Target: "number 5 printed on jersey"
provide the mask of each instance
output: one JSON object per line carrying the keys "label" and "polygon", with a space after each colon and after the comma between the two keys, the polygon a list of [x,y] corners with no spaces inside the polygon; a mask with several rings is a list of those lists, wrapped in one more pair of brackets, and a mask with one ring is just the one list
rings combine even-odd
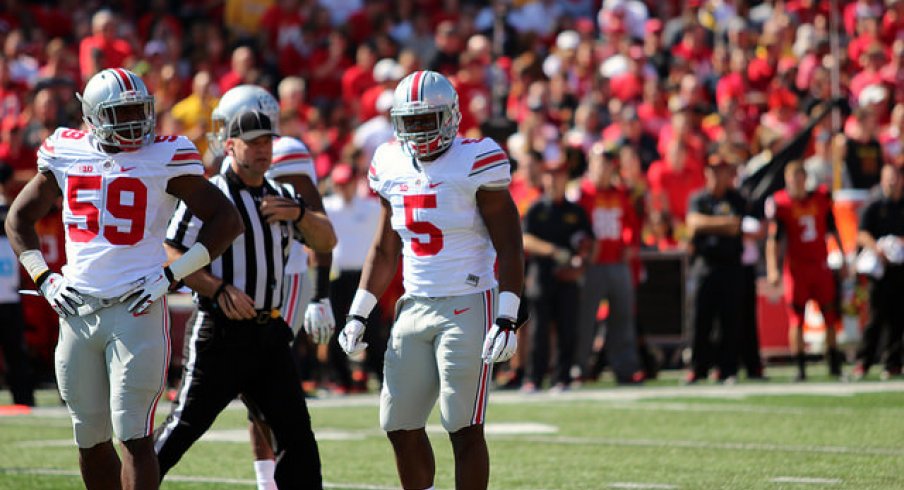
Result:
{"label": "number 5 printed on jersey", "polygon": [[[98,199],[91,199],[90,196],[103,193],[102,176],[76,176],[67,177],[67,200],[69,209],[74,216],[84,217],[84,226],[74,223],[67,223],[67,229],[71,240],[75,242],[87,242],[100,234],[112,245],[133,245],[140,241],[144,234],[147,204],[147,188],[139,179],[128,177],[119,177],[109,182],[106,187],[106,195]],[[100,229],[101,218],[100,210],[95,203],[100,201],[112,217],[129,222],[127,231],[121,231],[125,226],[120,223],[106,224]]]}
{"label": "number 5 printed on jersey", "polygon": [[403,201],[405,216],[405,224],[407,229],[416,234],[429,236],[429,240],[423,240],[415,236],[411,242],[412,249],[415,254],[419,256],[430,256],[438,254],[442,249],[444,245],[444,239],[442,231],[436,226],[430,222],[415,220],[414,215],[415,209],[431,209],[437,207],[437,200],[435,194],[417,194],[413,195],[405,195]]}

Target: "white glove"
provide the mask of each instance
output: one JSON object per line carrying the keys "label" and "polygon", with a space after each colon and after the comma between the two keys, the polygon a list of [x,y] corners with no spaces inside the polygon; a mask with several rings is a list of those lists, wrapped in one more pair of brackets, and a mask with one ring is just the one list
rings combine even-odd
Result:
{"label": "white glove", "polygon": [[63,318],[76,315],[77,311],[77,307],[84,304],[84,300],[78,291],[72,287],[67,279],[59,273],[51,273],[40,286],[40,292],[47,300],[56,313]]}
{"label": "white glove", "polygon": [[516,326],[514,321],[504,317],[499,317],[486,335],[482,353],[482,358],[485,364],[490,364],[507,361],[512,358],[516,350],[517,346]]}
{"label": "white glove", "polygon": [[167,293],[172,283],[172,272],[166,267],[139,280],[134,283],[133,287],[119,298],[120,303],[132,300],[128,307],[128,311],[135,315],[139,315],[145,312],[154,302]]}
{"label": "white glove", "polygon": [[335,321],[329,297],[309,303],[305,312],[303,327],[314,343],[321,344],[328,342],[333,334],[335,327]]}
{"label": "white glove", "polygon": [[877,248],[881,251],[888,261],[889,263],[896,264],[904,263],[904,244],[902,244],[902,240],[893,235],[887,235],[880,238],[877,242]]}
{"label": "white glove", "polygon": [[364,351],[368,345],[366,342],[363,342],[363,335],[366,327],[365,322],[367,320],[362,317],[350,315],[345,326],[338,336],[339,345],[349,357]]}

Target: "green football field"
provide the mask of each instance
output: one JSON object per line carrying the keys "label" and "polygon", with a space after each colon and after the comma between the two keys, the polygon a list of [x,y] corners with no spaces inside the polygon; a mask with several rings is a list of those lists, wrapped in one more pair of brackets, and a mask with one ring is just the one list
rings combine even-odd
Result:
{"label": "green football field", "polygon": [[[845,383],[819,381],[795,384],[776,376],[770,382],[721,385],[678,386],[675,379],[660,380],[640,388],[616,388],[609,382],[559,394],[527,394],[493,391],[486,426],[492,463],[490,487],[494,489],[890,489],[904,489],[904,381]],[[390,446],[378,426],[376,395],[325,397],[309,401],[320,448],[326,488],[338,489],[398,489]],[[0,416],[0,489],[82,489],[68,417],[52,390],[40,393],[39,406],[31,415]],[[195,445],[165,481],[163,489],[255,489],[244,411],[235,403],[221,415],[211,432]],[[453,489],[450,445],[434,414],[428,427],[437,456],[437,489]],[[163,404],[158,411],[158,424],[170,409]],[[9,403],[8,392],[1,392],[0,404]]]}

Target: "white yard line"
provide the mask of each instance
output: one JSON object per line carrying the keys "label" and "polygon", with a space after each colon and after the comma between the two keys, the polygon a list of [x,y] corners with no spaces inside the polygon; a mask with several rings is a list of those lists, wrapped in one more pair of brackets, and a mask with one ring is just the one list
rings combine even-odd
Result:
{"label": "white yard line", "polygon": [[666,490],[679,488],[678,486],[669,484],[647,483],[631,482],[616,482],[608,485],[609,488],[620,489],[661,489]]}
{"label": "white yard line", "polygon": [[775,483],[807,484],[820,485],[835,485],[843,483],[841,479],[814,478],[812,477],[797,477],[784,476],[772,478],[768,481]]}
{"label": "white yard line", "polygon": [[513,441],[543,444],[582,445],[599,446],[636,447],[681,448],[712,450],[763,451],[769,452],[776,451],[797,453],[801,452],[823,454],[841,454],[904,457],[904,448],[850,447],[842,446],[786,445],[762,443],[732,443],[705,441],[681,440],[631,439],[558,436],[529,436],[527,437],[497,437],[497,439],[509,439]]}

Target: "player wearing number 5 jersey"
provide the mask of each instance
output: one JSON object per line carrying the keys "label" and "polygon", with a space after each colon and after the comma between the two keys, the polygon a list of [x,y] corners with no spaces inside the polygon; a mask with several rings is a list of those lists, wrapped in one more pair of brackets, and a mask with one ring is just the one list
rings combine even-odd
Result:
{"label": "player wearing number 5 jersey", "polygon": [[[791,346],[796,352],[798,364],[797,380],[805,380],[805,354],[803,336],[804,312],[806,303],[810,300],[816,301],[824,318],[826,327],[826,356],[831,376],[841,376],[841,354],[837,351],[835,342],[836,304],[836,280],[827,263],[827,235],[833,235],[837,244],[841,243],[832,212],[832,200],[827,190],[821,187],[809,193],[806,188],[807,172],[798,160],[788,163],[785,169],[786,188],[775,193],[765,205],[766,216],[769,220],[769,234],[766,246],[767,278],[770,283],[777,285],[781,276],[791,330]],[[784,272],[780,276],[778,268],[779,242],[783,237],[786,244],[784,259]]]}
{"label": "player wearing number 5 jersey", "polygon": [[[381,394],[380,422],[392,444],[403,489],[432,489],[435,466],[432,450],[424,428],[429,414],[438,397],[442,422],[454,446],[456,488],[487,488],[489,461],[483,428],[492,363],[508,360],[516,348],[515,325],[523,276],[523,253],[518,213],[508,191],[510,167],[506,154],[490,139],[472,140],[456,137],[460,116],[457,93],[446,78],[436,72],[420,71],[408,75],[396,88],[391,116],[397,140],[378,147],[369,170],[370,187],[382,198],[382,222],[363,270],[362,278],[338,342],[349,355],[361,351],[368,345],[362,342],[367,317],[395,274],[399,254],[403,256],[403,280],[405,293],[396,305],[396,318],[385,355],[384,382]],[[498,254],[499,290],[493,269]]]}
{"label": "player wearing number 5 jersey", "polygon": [[[59,128],[43,144],[38,153],[38,172],[14,202],[6,226],[14,250],[41,292],[61,317],[60,334],[55,356],[57,382],[72,419],[84,483],[87,488],[158,488],[159,474],[151,437],[155,409],[164,384],[169,354],[169,318],[164,297],[167,290],[223,252],[243,228],[237,212],[228,200],[204,179],[200,157],[192,143],[184,137],[154,137],[154,102],[141,79],[132,72],[118,68],[105,70],[92,77],[79,98],[89,131]],[[178,199],[184,199],[205,224],[197,246],[167,267],[163,236]],[[61,274],[50,271],[41,253],[34,226],[62,193],[67,259]],[[110,440],[113,434],[122,442],[122,464]]]}

